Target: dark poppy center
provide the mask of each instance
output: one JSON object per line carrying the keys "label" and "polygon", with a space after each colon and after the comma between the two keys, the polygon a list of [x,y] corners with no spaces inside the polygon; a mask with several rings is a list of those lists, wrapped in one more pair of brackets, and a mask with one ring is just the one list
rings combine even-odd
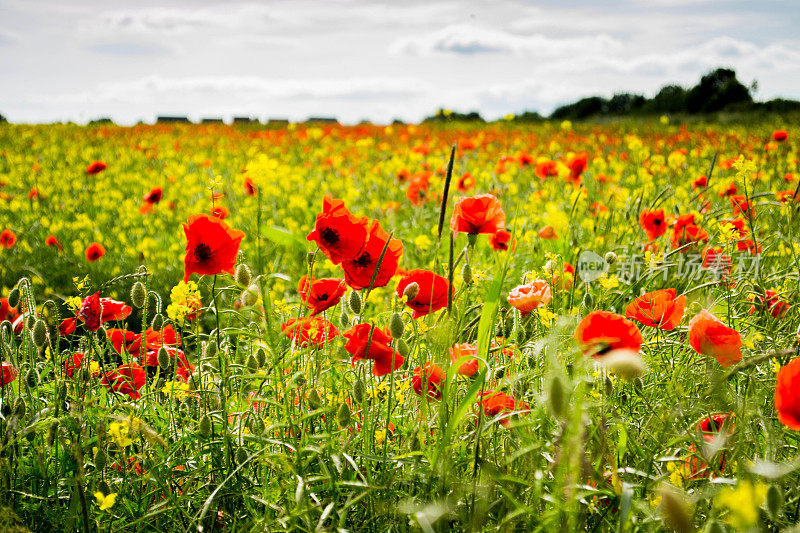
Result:
{"label": "dark poppy center", "polygon": [[655,219],[654,221],[653,219],[653,224],[657,226],[660,226],[662,222],[662,220],[660,219]]}
{"label": "dark poppy center", "polygon": [[357,266],[363,268],[369,266],[372,262],[371,258],[369,253],[362,253],[354,262]]}
{"label": "dark poppy center", "polygon": [[317,296],[317,300],[320,301],[327,301],[329,296],[327,293],[323,293],[318,295]]}
{"label": "dark poppy center", "polygon": [[333,244],[337,243],[340,239],[339,232],[333,228],[327,227],[322,230],[321,234],[324,241],[328,243]]}
{"label": "dark poppy center", "polygon": [[201,243],[195,247],[194,252],[195,259],[198,261],[203,261],[207,260],[211,257],[212,253],[210,248],[206,243]]}

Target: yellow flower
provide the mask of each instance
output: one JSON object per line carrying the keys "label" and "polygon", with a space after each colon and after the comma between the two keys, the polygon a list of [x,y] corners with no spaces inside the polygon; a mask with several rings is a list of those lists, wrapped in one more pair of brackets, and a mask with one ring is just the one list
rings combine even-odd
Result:
{"label": "yellow flower", "polygon": [[101,510],[106,511],[110,510],[114,505],[117,497],[117,493],[110,493],[106,495],[99,491],[93,493]]}
{"label": "yellow flower", "polygon": [[565,131],[568,131],[572,129],[572,122],[568,120],[561,121],[560,128]]}
{"label": "yellow flower", "polygon": [[743,531],[757,524],[759,517],[759,509],[767,493],[767,488],[765,484],[761,483],[754,485],[748,480],[738,482],[737,488],[726,487],[715,497],[714,504],[717,508],[727,508],[729,511],[724,520],[736,530]]}
{"label": "yellow flower", "polygon": [[604,289],[608,290],[613,289],[618,287],[620,283],[616,275],[609,275],[605,272],[598,280],[600,284]]}
{"label": "yellow flower", "polygon": [[190,281],[187,283],[181,280],[177,285],[172,288],[170,295],[171,302],[166,311],[169,318],[174,322],[180,326],[184,325],[185,318],[189,315],[196,312],[201,305],[201,299],[199,290],[196,282]]}
{"label": "yellow flower", "polygon": [[174,380],[166,383],[162,390],[163,393],[169,396],[176,396],[174,397],[182,398],[188,395],[189,389],[189,383],[183,383],[178,380]]}
{"label": "yellow flower", "polygon": [[739,234],[735,227],[732,223],[725,221],[727,222],[722,222],[718,225],[721,240],[726,243],[735,242],[733,241],[739,240]]}
{"label": "yellow flower", "polygon": [[133,441],[129,438],[129,425],[127,420],[123,420],[122,422],[111,422],[108,433],[114,440],[119,447],[126,447],[132,444]]}

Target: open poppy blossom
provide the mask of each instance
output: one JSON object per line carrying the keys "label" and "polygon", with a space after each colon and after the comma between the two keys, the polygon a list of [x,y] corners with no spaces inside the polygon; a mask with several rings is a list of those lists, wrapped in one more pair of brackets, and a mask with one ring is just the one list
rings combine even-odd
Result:
{"label": "open poppy blossom", "polygon": [[636,324],[621,315],[605,311],[594,311],[585,316],[576,329],[574,336],[581,348],[584,354],[598,358],[612,350],[627,349],[639,351],[643,342],[642,336]]}
{"label": "open poppy blossom", "polygon": [[[704,418],[695,425],[695,430],[703,439],[708,445],[717,446],[716,440],[725,438],[733,433],[733,425],[732,421],[734,416],[731,412],[731,414],[717,414]],[[698,455],[696,446],[693,444],[689,446],[689,455],[685,461],[689,474],[688,479],[704,479],[712,476],[712,473],[721,471],[725,466],[725,453],[723,450],[717,457],[712,468]],[[723,428],[727,429],[723,435]]]}
{"label": "open poppy blossom", "polygon": [[121,394],[125,394],[129,396],[131,400],[138,400],[141,396],[138,392],[146,382],[146,374],[143,368],[136,363],[128,363],[130,364],[121,365],[115,370],[106,373],[103,379],[103,384],[108,387]]}
{"label": "open poppy blossom", "polygon": [[312,279],[310,283],[307,276],[304,275],[300,280],[297,289],[301,299],[312,312],[312,316],[316,315],[334,306],[340,301],[346,290],[345,280],[341,278],[332,278]]}
{"label": "open poppy blossom", "polygon": [[310,345],[317,348],[321,348],[326,343],[335,337],[339,335],[339,331],[331,322],[320,317],[302,317],[298,319],[289,319],[281,325],[281,330],[289,339],[294,341],[298,345],[304,347]]}
{"label": "open poppy blossom", "polygon": [[549,286],[545,280],[534,280],[527,284],[517,286],[511,290],[507,297],[507,302],[520,311],[523,317],[527,315],[533,310],[548,303],[551,299],[551,291]]}
{"label": "open poppy blossom", "polygon": [[73,317],[63,320],[59,325],[59,334],[62,336],[70,335],[76,330],[77,324],[77,318]]}
{"label": "open poppy blossom", "polygon": [[17,237],[15,233],[9,229],[4,229],[0,234],[0,248],[11,249],[15,244],[17,240]]}
{"label": "open poppy blossom", "polygon": [[203,275],[216,275],[224,272],[233,275],[235,272],[234,268],[238,255],[240,243],[244,236],[244,232],[232,229],[223,221],[216,217],[205,214],[199,214],[188,217],[188,224],[182,224],[187,239],[185,261],[185,269],[184,282],[188,282],[192,273]]}
{"label": "open poppy blossom", "polygon": [[[488,390],[478,395],[485,416],[491,418],[516,411],[526,411],[530,408],[522,401],[517,402],[513,397],[505,393],[491,390]],[[506,416],[500,420],[500,423],[505,426],[509,423],[510,419]]]}
{"label": "open poppy blossom", "polygon": [[18,378],[19,370],[9,362],[2,362],[0,365],[0,387],[4,386],[12,382]]}
{"label": "open poppy blossom", "polygon": [[555,229],[550,225],[545,225],[538,233],[539,237],[544,240],[554,240],[558,238]]}
{"label": "open poppy blossom", "polygon": [[45,240],[45,246],[50,247],[54,247],[58,249],[59,251],[63,250],[63,246],[62,245],[55,236],[56,235],[49,235]]}
{"label": "open poppy blossom", "polygon": [[407,301],[405,304],[413,310],[412,317],[416,319],[443,308],[447,306],[448,298],[448,281],[444,277],[440,276],[429,270],[412,270],[403,277],[398,284],[396,292],[399,299],[403,296],[407,286],[415,282],[420,289],[415,296]]}
{"label": "open poppy blossom", "polygon": [[452,363],[456,363],[461,357],[468,357],[467,361],[462,363],[458,370],[458,374],[469,377],[474,375],[480,367],[480,361],[477,357],[477,345],[465,343],[460,344],[456,343],[449,351]]}
{"label": "open poppy blossom", "polygon": [[483,233],[492,234],[505,227],[505,214],[497,198],[490,194],[481,194],[473,197],[463,197],[456,200],[451,220],[451,229],[457,233],[466,233],[472,235]]}
{"label": "open poppy blossom", "polygon": [[97,160],[91,163],[85,168],[85,173],[89,175],[94,175],[98,174],[106,169],[107,169],[107,164],[102,161]]}
{"label": "open poppy blossom", "polygon": [[668,331],[672,331],[681,323],[686,307],[686,297],[682,295],[676,298],[675,289],[664,289],[647,293],[637,298],[627,306],[625,314],[626,317],[637,321],[645,325]]}
{"label": "open poppy blossom", "polygon": [[421,205],[427,200],[431,199],[428,194],[430,183],[430,179],[433,174],[429,171],[422,171],[414,174],[410,180],[406,190],[406,197],[414,207]]}
{"label": "open poppy blossom", "polygon": [[665,233],[667,230],[667,224],[663,209],[653,210],[645,210],[640,213],[639,220],[639,224],[645,231],[649,240],[654,240]]}
{"label": "open poppy blossom", "polygon": [[699,188],[703,188],[707,187],[708,183],[708,179],[707,176],[703,175],[693,181],[692,187],[693,191]]}
{"label": "open poppy blossom", "polygon": [[777,374],[776,385],[774,397],[774,401],[779,421],[785,426],[796,431],[800,431],[800,358],[794,358],[787,364],[780,368]]}
{"label": "open poppy blossom", "polygon": [[357,218],[346,208],[342,200],[338,200],[325,196],[323,202],[323,211],[316,216],[315,228],[307,235],[307,240],[316,242],[319,248],[328,259],[336,265],[346,260],[351,260],[357,257],[363,249],[367,240],[368,230],[368,221],[366,217]]}
{"label": "open poppy blossom", "polygon": [[442,396],[441,385],[445,377],[444,371],[438,366],[430,362],[426,362],[422,367],[415,368],[412,378],[412,387],[416,394],[422,396],[423,394],[423,388],[427,389],[427,395],[440,400]]}
{"label": "open poppy blossom", "polygon": [[123,354],[123,349],[128,353],[132,353],[128,349],[130,344],[136,340],[139,336],[133,332],[116,328],[107,328],[107,336],[113,347],[119,354]]}
{"label": "open poppy blossom", "polygon": [[161,187],[154,187],[147,193],[143,197],[143,201],[148,204],[156,204],[160,202],[163,196],[163,191]]}
{"label": "open poppy blossom", "polygon": [[362,323],[354,326],[342,335],[348,339],[344,347],[347,352],[351,354],[351,363],[354,367],[356,361],[368,359],[373,361],[372,374],[376,376],[386,375],[402,366],[404,362],[404,357],[390,346],[393,339],[387,330],[378,328],[368,323]]}
{"label": "open poppy blossom", "polygon": [[93,242],[86,248],[85,255],[86,259],[90,262],[95,262],[101,258],[105,255],[106,251],[103,245],[97,242]]}
{"label": "open poppy blossom", "polygon": [[783,142],[787,140],[788,139],[788,135],[787,131],[783,130],[776,130],[772,133],[772,137],[774,141],[779,142]]}
{"label": "open poppy blossom", "polygon": [[461,192],[467,192],[473,189],[476,185],[476,181],[474,177],[468,172],[464,172],[457,182],[457,190]]}
{"label": "open poppy blossom", "polygon": [[588,165],[588,156],[585,154],[575,154],[568,159],[567,163],[570,173],[567,180],[575,184],[579,184],[581,180],[581,176]]}
{"label": "open poppy blossom", "polygon": [[703,310],[689,321],[688,340],[690,345],[700,354],[713,357],[724,367],[729,367],[738,362],[742,359],[741,348],[742,342],[740,333],[726,325],[707,310]]}
{"label": "open poppy blossom", "polygon": [[[360,251],[354,258],[346,260],[342,263],[347,284],[353,289],[358,290],[369,287],[374,274],[377,269],[372,287],[377,288],[385,286],[396,273],[403,250],[402,242],[394,238],[390,238],[389,234],[384,231],[377,220],[373,220],[370,227],[366,243]],[[378,262],[386,245],[386,251],[380,263]]]}
{"label": "open poppy blossom", "polygon": [[[83,320],[90,331],[96,331],[102,323],[114,320],[118,321],[123,320],[131,314],[132,308],[121,302],[108,298],[99,298],[99,292],[84,298],[77,316]],[[65,326],[65,331],[69,328]]]}
{"label": "open poppy blossom", "polygon": [[246,195],[251,196],[255,196],[257,193],[257,187],[254,181],[249,177],[245,177],[243,181],[243,188]]}
{"label": "open poppy blossom", "polygon": [[694,214],[680,215],[677,219],[673,231],[671,242],[672,247],[676,249],[691,243],[707,242],[709,238],[708,233],[695,223],[695,219]]}
{"label": "open poppy blossom", "polygon": [[558,176],[558,166],[556,162],[551,160],[546,160],[536,164],[535,169],[535,175],[541,179],[544,179],[550,176]]}
{"label": "open poppy blossom", "polygon": [[513,252],[515,242],[511,244],[512,237],[511,232],[506,229],[500,229],[489,236],[489,241],[492,248],[497,251],[508,251],[510,246]]}
{"label": "open poppy blossom", "polygon": [[745,215],[754,213],[754,206],[753,202],[744,195],[734,195],[729,198],[733,208],[733,215],[735,216],[741,214]]}
{"label": "open poppy blossom", "polygon": [[789,303],[781,299],[778,293],[772,290],[766,290],[763,296],[757,294],[748,296],[748,300],[754,302],[750,309],[751,315],[757,312],[767,312],[773,317],[778,318],[782,318],[787,314],[790,307]]}

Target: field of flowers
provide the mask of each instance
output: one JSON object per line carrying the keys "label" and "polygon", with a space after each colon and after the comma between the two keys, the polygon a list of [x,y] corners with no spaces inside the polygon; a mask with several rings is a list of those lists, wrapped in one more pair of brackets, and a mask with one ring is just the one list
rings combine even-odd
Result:
{"label": "field of flowers", "polygon": [[504,122],[372,126],[293,124],[278,128],[249,125],[32,126],[0,124],[0,530],[228,531],[249,530],[495,531],[614,530],[738,531],[787,529],[800,521],[800,206],[796,123],[675,124],[662,120],[602,125]]}

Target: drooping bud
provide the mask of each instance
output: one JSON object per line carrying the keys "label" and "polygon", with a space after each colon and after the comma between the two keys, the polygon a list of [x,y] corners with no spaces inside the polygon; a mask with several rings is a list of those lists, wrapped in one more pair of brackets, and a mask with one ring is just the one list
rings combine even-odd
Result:
{"label": "drooping bud", "polygon": [[618,349],[610,352],[603,356],[602,361],[608,370],[620,378],[628,380],[640,377],[646,369],[645,364],[640,354],[636,350],[622,349]]}
{"label": "drooping bud", "polygon": [[246,358],[245,365],[250,372],[255,372],[260,366],[257,359],[255,355],[251,354]]}
{"label": "drooping bud", "polygon": [[157,360],[159,367],[163,370],[168,369],[170,364],[170,358],[166,348],[162,346],[159,349],[157,355]]}
{"label": "drooping bud", "polygon": [[248,459],[249,455],[245,447],[239,447],[236,451],[235,459],[237,464],[241,465],[245,463]]}
{"label": "drooping bud", "polygon": [[345,427],[349,425],[351,420],[351,409],[346,403],[342,403],[337,411],[337,422],[341,427]]}
{"label": "drooping bud", "polygon": [[357,315],[360,314],[362,307],[362,301],[360,296],[358,292],[352,291],[349,296],[348,301],[348,305],[352,313]]}
{"label": "drooping bud", "polygon": [[107,428],[106,424],[104,420],[99,420],[96,425],[96,430],[98,441],[102,443],[106,439],[107,435]]}
{"label": "drooping bud", "polygon": [[151,324],[151,328],[156,331],[161,331],[163,324],[164,320],[162,315],[158,314],[156,314],[153,319]]}
{"label": "drooping bud", "polygon": [[199,431],[200,435],[206,438],[210,437],[212,433],[213,428],[211,419],[209,415],[205,414],[201,418],[199,422]]}
{"label": "drooping bud", "polygon": [[769,515],[772,520],[777,520],[784,503],[784,498],[783,493],[779,487],[773,484],[769,486],[766,495],[766,507]]}
{"label": "drooping bud", "polygon": [[408,356],[410,350],[408,344],[402,339],[397,339],[395,342],[395,347],[398,353],[404,357],[404,358]]}
{"label": "drooping bud", "polygon": [[263,367],[266,363],[267,357],[266,353],[264,349],[260,347],[256,352],[255,354],[257,362],[259,367]]}
{"label": "drooping bud", "polygon": [[611,377],[606,376],[604,380],[604,393],[607,397],[612,395],[613,393],[613,383],[610,378]]}
{"label": "drooping bud", "polygon": [[712,519],[706,525],[704,529],[704,533],[726,533],[726,529],[719,521]]}
{"label": "drooping bud", "polygon": [[102,448],[98,448],[98,449],[94,456],[94,461],[95,467],[99,470],[103,470],[107,463],[107,456],[105,452],[104,452]]}
{"label": "drooping bud", "polygon": [[322,406],[322,400],[317,390],[315,389],[311,389],[307,396],[307,400],[310,407],[315,410],[318,409]]}
{"label": "drooping bud", "polygon": [[555,260],[551,259],[547,261],[543,267],[543,270],[547,273],[552,274],[557,268],[557,264]]}
{"label": "drooping bud", "polygon": [[51,446],[53,445],[58,434],[59,424],[59,420],[56,419],[51,421],[48,427],[48,432],[47,436],[48,440],[48,444]]}
{"label": "drooping bud", "polygon": [[147,295],[145,285],[141,281],[137,281],[132,286],[130,295],[133,306],[140,309],[144,307]]}
{"label": "drooping bud", "polygon": [[25,378],[26,384],[27,382],[28,387],[32,388],[36,387],[39,381],[39,376],[37,370],[34,368],[30,368],[27,372]]}
{"label": "drooping bud", "polygon": [[297,387],[302,387],[307,383],[307,379],[305,374],[301,371],[294,374],[291,380]]}
{"label": "drooping bud", "polygon": [[659,492],[661,496],[660,511],[667,525],[678,533],[687,533],[692,530],[692,521],[688,503],[683,495],[675,488],[669,486],[661,487]]}
{"label": "drooping bud", "polygon": [[34,343],[38,348],[42,348],[46,344],[47,340],[47,329],[44,321],[40,319],[36,319],[32,332],[32,336]]}
{"label": "drooping bud", "polygon": [[565,403],[565,386],[561,376],[555,375],[551,381],[549,386],[548,403],[553,415],[558,418],[562,417],[564,413]]}
{"label": "drooping bud", "polygon": [[20,292],[19,288],[15,288],[10,291],[7,300],[9,305],[12,309],[17,307],[20,299]]}
{"label": "drooping bud", "polygon": [[236,282],[241,286],[249,286],[252,278],[251,272],[248,266],[244,264],[241,264],[236,267],[235,276]]}
{"label": "drooping bud", "polygon": [[583,301],[583,305],[587,308],[592,308],[594,303],[592,295],[588,292],[584,294]]}
{"label": "drooping bud", "polygon": [[341,327],[346,328],[349,326],[349,322],[350,320],[349,316],[347,312],[347,306],[343,305],[342,305],[339,319],[339,323]]}
{"label": "drooping bud", "polygon": [[256,304],[258,300],[258,296],[257,287],[253,286],[250,286],[241,293],[240,299],[242,306],[246,307],[250,307]]}
{"label": "drooping bud", "polygon": [[461,278],[464,284],[468,285],[472,283],[473,279],[473,275],[471,267],[469,263],[465,263],[461,270]]}
{"label": "drooping bud", "polygon": [[353,399],[359,404],[363,403],[364,395],[364,383],[359,377],[355,382],[352,389]]}
{"label": "drooping bud", "polygon": [[204,355],[207,359],[213,357],[217,354],[218,348],[217,342],[215,340],[211,340],[206,343]]}
{"label": "drooping bud", "polygon": [[26,409],[26,403],[22,397],[17,397],[14,402],[13,411],[14,416],[21,418],[25,417]]}
{"label": "drooping bud", "polygon": [[101,325],[96,332],[97,339],[100,344],[105,344],[108,338],[108,334],[106,328],[102,326]]}
{"label": "drooping bud", "polygon": [[401,316],[399,313],[396,312],[391,315],[389,323],[389,329],[390,333],[393,338],[398,339],[402,338],[405,329],[405,325]]}
{"label": "drooping bud", "polygon": [[408,284],[404,290],[403,295],[406,299],[406,301],[410,301],[414,299],[418,295],[420,290],[420,286],[415,282],[411,282],[413,283]]}

